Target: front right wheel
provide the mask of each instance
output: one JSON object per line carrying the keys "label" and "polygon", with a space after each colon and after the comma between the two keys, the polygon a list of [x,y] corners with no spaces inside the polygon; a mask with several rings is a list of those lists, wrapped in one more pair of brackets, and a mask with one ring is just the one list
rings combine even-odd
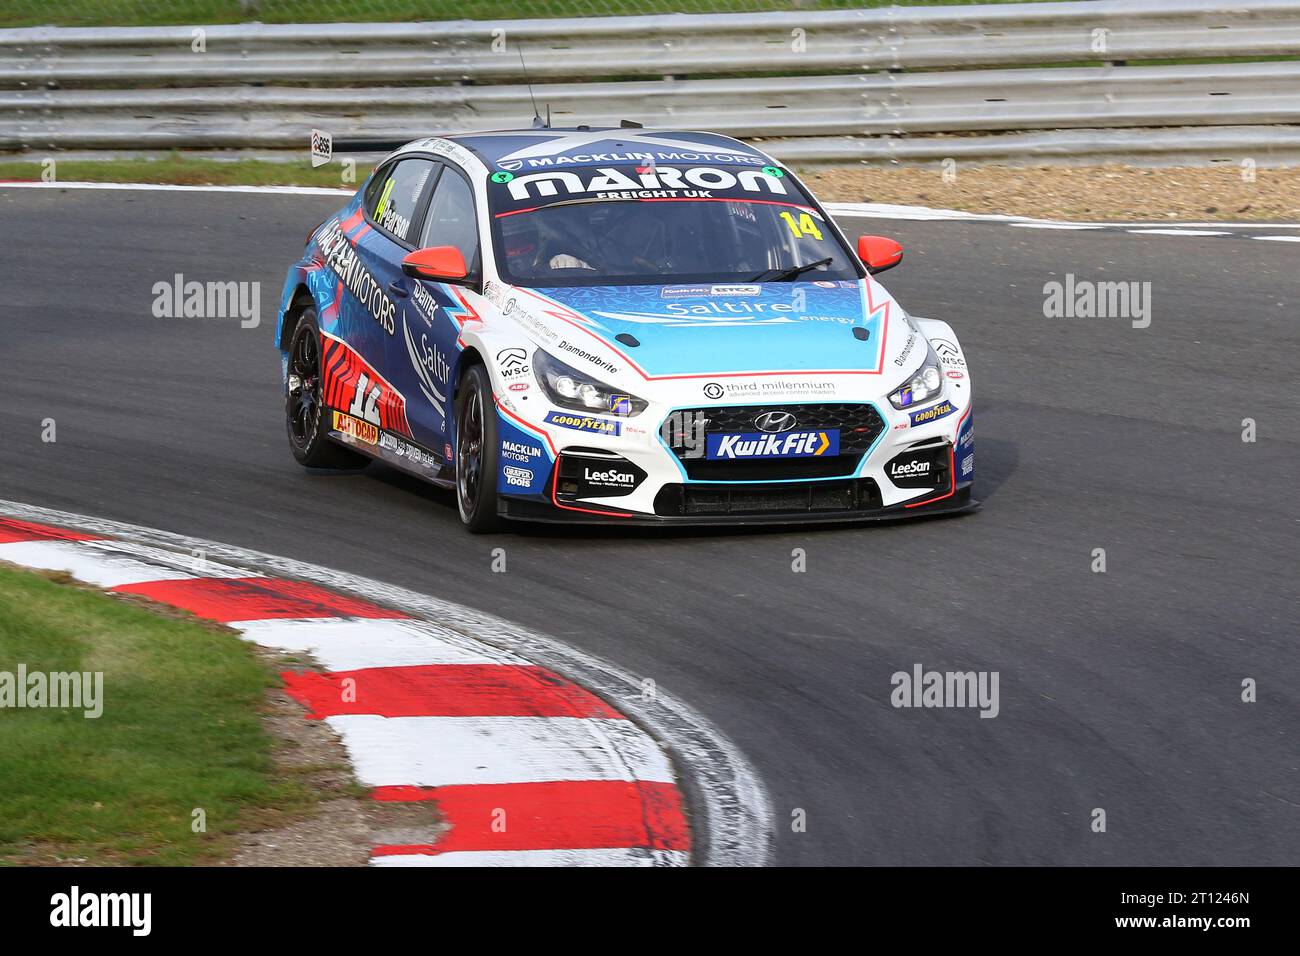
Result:
{"label": "front right wheel", "polygon": [[496,486],[499,463],[499,445],[496,410],[487,370],[482,365],[471,365],[466,372],[457,397],[455,474],[458,509],[462,521],[472,533],[485,533],[501,527]]}

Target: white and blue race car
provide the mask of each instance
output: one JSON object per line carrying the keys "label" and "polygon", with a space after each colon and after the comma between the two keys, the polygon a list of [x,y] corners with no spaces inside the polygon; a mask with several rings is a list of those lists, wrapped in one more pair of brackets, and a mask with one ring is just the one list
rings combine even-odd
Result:
{"label": "white and blue race car", "polygon": [[284,369],[287,428],[293,455],[306,467],[348,467],[374,458],[454,490],[461,518],[471,531],[487,531],[506,519],[634,524],[799,523],[900,517],[970,509],[974,465],[971,380],[960,342],[945,322],[909,316],[872,275],[899,263],[902,247],[885,237],[861,236],[855,250],[793,172],[750,145],[716,134],[580,127],[466,134],[417,140],[386,156],[345,208],[314,229],[302,258],[289,268],[275,334]]}

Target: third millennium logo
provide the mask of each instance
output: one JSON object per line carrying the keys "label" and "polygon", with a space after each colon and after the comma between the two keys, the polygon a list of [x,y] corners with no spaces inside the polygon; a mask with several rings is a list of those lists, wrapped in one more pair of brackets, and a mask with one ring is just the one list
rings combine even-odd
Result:
{"label": "third millennium logo", "polygon": [[1133,328],[1147,328],[1151,323],[1151,283],[1132,281],[1094,281],[1076,278],[1073,273],[1067,273],[1063,282],[1052,280],[1043,285],[1044,302],[1043,313],[1046,318],[1079,318],[1128,319]]}

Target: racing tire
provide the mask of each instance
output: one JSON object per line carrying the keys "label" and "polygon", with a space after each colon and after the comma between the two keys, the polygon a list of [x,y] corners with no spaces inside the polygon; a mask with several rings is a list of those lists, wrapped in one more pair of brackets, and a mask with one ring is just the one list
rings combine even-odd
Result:
{"label": "racing tire", "polygon": [[498,513],[498,498],[496,482],[499,466],[499,444],[496,409],[488,373],[482,365],[474,364],[466,370],[456,400],[456,444],[455,467],[457,504],[461,520],[471,533],[485,533],[499,529],[502,523]]}
{"label": "racing tire", "polygon": [[364,467],[370,461],[366,456],[341,446],[329,438],[325,418],[326,409],[323,403],[323,377],[321,365],[321,338],[315,308],[310,306],[301,311],[290,342],[285,382],[285,406],[286,428],[293,456],[301,465],[312,468],[349,469]]}

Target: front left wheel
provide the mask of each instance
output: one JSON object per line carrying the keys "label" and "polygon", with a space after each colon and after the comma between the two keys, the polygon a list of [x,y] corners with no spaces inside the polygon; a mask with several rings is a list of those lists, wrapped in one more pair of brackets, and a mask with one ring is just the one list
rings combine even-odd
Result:
{"label": "front left wheel", "polygon": [[499,444],[496,412],[488,373],[482,365],[472,365],[467,369],[457,397],[457,426],[455,467],[458,510],[462,521],[471,533],[483,533],[498,529],[502,523],[498,513],[497,476],[499,465]]}
{"label": "front left wheel", "polygon": [[298,462],[306,467],[340,469],[361,467],[368,463],[366,456],[342,447],[330,440],[325,415],[327,411],[323,403],[323,377],[321,363],[321,338],[314,307],[307,307],[301,313],[291,339],[286,377],[285,410],[287,431],[292,453]]}

